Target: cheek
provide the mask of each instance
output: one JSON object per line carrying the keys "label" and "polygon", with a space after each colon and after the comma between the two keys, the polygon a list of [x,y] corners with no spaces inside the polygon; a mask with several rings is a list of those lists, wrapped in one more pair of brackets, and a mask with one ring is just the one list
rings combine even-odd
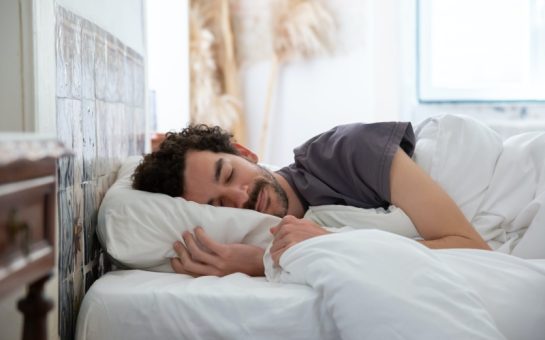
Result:
{"label": "cheek", "polygon": [[199,181],[197,180],[191,183],[188,183],[185,188],[185,192],[183,196],[184,199],[195,202],[203,204],[208,202],[210,198],[214,191],[214,188],[208,183],[203,182],[205,181]]}
{"label": "cheek", "polygon": [[245,166],[240,168],[239,173],[239,180],[245,184],[249,184],[255,182],[258,178],[262,178],[263,177],[261,171],[258,170],[260,169],[253,166],[252,165],[254,164],[249,164]]}

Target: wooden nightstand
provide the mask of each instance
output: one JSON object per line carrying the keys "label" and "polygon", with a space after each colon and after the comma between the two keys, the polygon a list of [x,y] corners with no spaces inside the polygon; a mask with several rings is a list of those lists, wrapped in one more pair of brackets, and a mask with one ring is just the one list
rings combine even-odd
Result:
{"label": "wooden nightstand", "polygon": [[56,159],[67,151],[56,141],[25,134],[0,134],[0,298],[17,288],[28,284],[27,296],[18,302],[18,308],[24,315],[23,339],[46,339],[46,314],[52,307],[52,303],[42,295],[43,287],[53,271],[55,262],[56,166]]}

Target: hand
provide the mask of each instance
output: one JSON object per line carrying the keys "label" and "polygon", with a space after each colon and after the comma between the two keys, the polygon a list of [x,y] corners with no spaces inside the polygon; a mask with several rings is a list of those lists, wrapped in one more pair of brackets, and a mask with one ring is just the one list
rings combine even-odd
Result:
{"label": "hand", "polygon": [[282,254],[293,245],[310,238],[330,233],[317,224],[311,221],[303,219],[299,219],[290,215],[286,215],[278,225],[270,229],[271,233],[275,236],[270,250],[271,256],[275,264],[279,266],[279,260]]}
{"label": "hand", "polygon": [[175,273],[188,274],[194,277],[208,275],[223,276],[238,272],[244,273],[251,276],[264,276],[264,270],[263,259],[264,250],[256,246],[241,244],[221,244],[211,239],[200,226],[194,230],[195,236],[186,230],[182,235],[185,245],[179,241],[175,242],[173,247],[180,258],[172,258],[170,263]]}

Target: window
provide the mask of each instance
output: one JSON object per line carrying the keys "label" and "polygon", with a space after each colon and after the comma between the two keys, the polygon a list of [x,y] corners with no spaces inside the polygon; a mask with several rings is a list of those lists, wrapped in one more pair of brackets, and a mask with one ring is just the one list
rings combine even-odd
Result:
{"label": "window", "polygon": [[545,0],[417,0],[418,42],[418,85],[419,101],[424,102],[460,102],[545,101]]}

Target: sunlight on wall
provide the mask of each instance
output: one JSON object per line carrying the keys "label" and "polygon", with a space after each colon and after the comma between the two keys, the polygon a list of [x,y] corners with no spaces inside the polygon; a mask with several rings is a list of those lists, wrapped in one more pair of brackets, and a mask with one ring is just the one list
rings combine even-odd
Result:
{"label": "sunlight on wall", "polygon": [[162,132],[173,130],[178,130],[186,126],[189,120],[189,69],[188,64],[189,60],[188,43],[189,34],[188,17],[188,0],[163,0],[161,1],[148,1],[146,10],[147,28],[148,76],[148,80],[150,95],[150,110],[156,115],[150,130]]}

